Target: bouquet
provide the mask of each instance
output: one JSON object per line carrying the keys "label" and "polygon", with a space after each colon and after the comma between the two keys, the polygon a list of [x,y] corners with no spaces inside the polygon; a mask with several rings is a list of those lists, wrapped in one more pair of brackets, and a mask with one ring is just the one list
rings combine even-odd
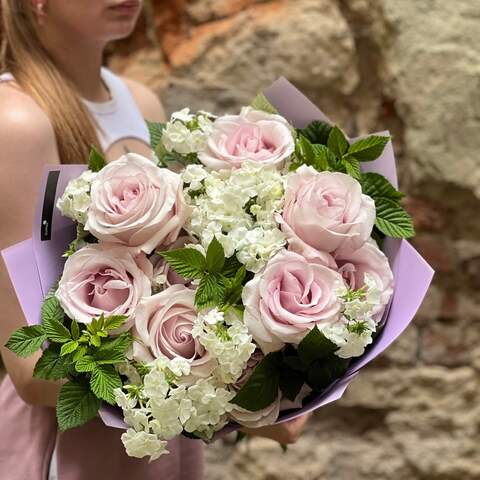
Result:
{"label": "bouquet", "polygon": [[406,238],[414,235],[411,218],[399,203],[403,195],[382,174],[361,168],[381,156],[391,139],[386,135],[371,135],[351,142],[340,128],[320,119],[296,129],[262,94],[236,115],[215,116],[206,112],[191,113],[188,108],[174,113],[167,124],[150,124],[152,159],[129,153],[110,164],[93,148],[87,169],[74,175],[55,204],[64,217],[76,223],[76,236],[66,250],[60,277],[42,301],[41,322],[15,331],[6,346],[22,357],[44,348],[33,375],[41,379],[65,380],[57,402],[57,419],[61,431],[83,425],[109,405],[121,412],[126,431],[121,437],[128,455],[155,459],[168,452],[166,442],[179,434],[209,440],[227,425],[264,426],[305,411],[305,407],[325,395],[340,381],[355,374],[358,363],[381,338],[395,286],[393,271],[382,248],[385,237]]}

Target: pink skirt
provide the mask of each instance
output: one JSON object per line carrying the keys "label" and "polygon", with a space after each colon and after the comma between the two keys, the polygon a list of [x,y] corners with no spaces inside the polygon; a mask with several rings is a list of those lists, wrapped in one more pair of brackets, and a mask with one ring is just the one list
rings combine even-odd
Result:
{"label": "pink skirt", "polygon": [[127,456],[120,439],[121,430],[107,427],[99,420],[95,420],[82,427],[58,435],[54,409],[28,405],[19,397],[8,375],[0,384],[0,478],[7,480],[47,480],[53,451],[56,445],[58,480],[89,480],[98,478],[104,480],[132,479],[151,480],[201,480],[203,476],[203,442],[191,440],[181,436],[169,442],[170,453],[149,464],[147,459],[135,459]]}

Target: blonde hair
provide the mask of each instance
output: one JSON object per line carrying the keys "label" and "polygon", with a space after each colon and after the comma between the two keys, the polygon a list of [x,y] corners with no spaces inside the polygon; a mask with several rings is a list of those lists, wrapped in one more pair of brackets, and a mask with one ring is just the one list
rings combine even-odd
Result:
{"label": "blonde hair", "polygon": [[87,161],[90,149],[92,145],[101,151],[96,128],[96,124],[84,104],[74,84],[54,61],[48,52],[42,45],[37,34],[35,14],[31,0],[1,0],[3,32],[1,55],[1,70],[10,72],[14,77],[17,83],[49,116],[55,135],[61,162],[66,164],[83,163]]}

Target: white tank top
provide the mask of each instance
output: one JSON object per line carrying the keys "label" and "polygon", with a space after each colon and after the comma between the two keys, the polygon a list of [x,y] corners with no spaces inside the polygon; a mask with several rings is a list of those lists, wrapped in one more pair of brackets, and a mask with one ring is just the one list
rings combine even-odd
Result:
{"label": "white tank top", "polygon": [[[139,140],[149,145],[150,141],[149,132],[145,121],[133,98],[132,94],[126,84],[116,75],[107,68],[102,68],[101,73],[102,78],[110,93],[111,99],[106,102],[93,102],[83,99],[85,105],[95,119],[99,127],[98,133],[102,148],[105,152],[115,143],[120,140],[127,138],[131,138]],[[5,81],[14,81],[13,75],[9,73],[0,74],[0,82]]]}

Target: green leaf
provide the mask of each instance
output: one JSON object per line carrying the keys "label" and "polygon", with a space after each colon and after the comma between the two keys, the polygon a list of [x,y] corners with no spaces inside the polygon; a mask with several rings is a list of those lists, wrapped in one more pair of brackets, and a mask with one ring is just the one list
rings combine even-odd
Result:
{"label": "green leaf", "polygon": [[55,296],[47,296],[42,305],[41,312],[41,318],[43,322],[51,320],[54,320],[58,322],[63,323],[64,318],[65,314],[58,300]]}
{"label": "green leaf", "polygon": [[207,250],[206,261],[206,266],[207,270],[211,273],[216,273],[221,272],[225,263],[225,256],[223,247],[216,237],[213,238],[209,245]]}
{"label": "green leaf", "polygon": [[107,163],[104,156],[94,147],[96,146],[92,146],[90,152],[88,164],[88,169],[94,172],[98,172],[104,167],[105,167]]}
{"label": "green leaf", "polygon": [[68,373],[69,373],[70,361],[67,357],[60,355],[57,348],[53,348],[51,346],[43,352],[43,356],[39,359],[34,368],[33,377],[48,380],[59,380],[67,377]]}
{"label": "green leaf", "polygon": [[298,346],[298,355],[304,364],[308,365],[317,360],[323,359],[330,355],[338,349],[338,346],[331,341],[319,330],[317,326],[314,327],[303,339]]}
{"label": "green leaf", "polygon": [[355,142],[349,147],[348,152],[348,156],[354,156],[358,160],[362,162],[365,161],[372,161],[378,158],[382,153],[386,145],[391,138],[390,136],[379,136],[373,135],[360,140]]}
{"label": "green leaf", "polygon": [[262,111],[267,113],[274,114],[278,114],[278,113],[277,109],[273,106],[263,93],[259,93],[251,103],[250,105],[253,109]]}
{"label": "green leaf", "polygon": [[75,363],[75,370],[78,372],[82,373],[91,372],[97,368],[97,364],[94,358],[90,355],[85,355]]}
{"label": "green leaf", "polygon": [[303,129],[299,129],[299,133],[305,137],[313,144],[318,144],[327,145],[329,134],[332,129],[331,125],[325,122],[316,120],[310,123],[307,127]]}
{"label": "green leaf", "polygon": [[318,171],[324,171],[329,170],[330,167],[335,167],[336,162],[336,158],[333,152],[328,148],[323,145],[312,145],[314,152],[314,160],[312,166]]}
{"label": "green leaf", "polygon": [[63,356],[67,355],[73,352],[77,349],[79,345],[78,342],[73,340],[74,341],[69,341],[63,344],[61,348],[60,355]]}
{"label": "green leaf", "polygon": [[243,266],[238,260],[235,254],[230,257],[226,258],[224,266],[222,270],[222,274],[226,277],[235,277],[239,269]]}
{"label": "green leaf", "polygon": [[75,352],[72,359],[73,362],[77,362],[86,355],[87,351],[87,347],[82,345],[78,347],[78,348]]}
{"label": "green leaf", "polygon": [[281,369],[280,374],[279,387],[285,397],[290,400],[294,401],[298,395],[302,387],[305,382],[305,374],[297,370],[290,368],[284,364]]}
{"label": "green leaf", "polygon": [[90,380],[90,385],[93,393],[99,398],[112,405],[116,404],[115,403],[114,389],[122,387],[122,382],[119,374],[112,365],[98,365],[93,371]]}
{"label": "green leaf", "polygon": [[361,181],[363,193],[374,199],[381,197],[387,198],[393,200],[399,200],[403,198],[404,194],[395,189],[391,183],[383,175],[373,172],[363,173]]}
{"label": "green leaf", "polygon": [[258,363],[250,377],[231,402],[250,411],[257,411],[267,407],[275,401],[278,395],[280,377],[281,361],[281,352],[274,352],[267,355]]}
{"label": "green leaf", "polygon": [[224,278],[223,282],[225,286],[225,294],[224,294],[226,305],[234,305],[238,303],[241,298],[242,293],[243,289],[243,282],[245,278],[246,274],[246,269],[244,265],[242,265],[237,272],[233,279]]}
{"label": "green leaf", "polygon": [[317,361],[310,367],[308,374],[308,385],[314,390],[318,392],[322,391],[336,380],[340,378],[347,370],[349,362],[349,359],[343,359],[333,355],[325,359]]}
{"label": "green leaf", "polygon": [[122,315],[111,315],[113,316],[106,317],[104,323],[104,329],[108,331],[117,329],[118,328],[122,325],[128,320],[128,316]]}
{"label": "green leaf", "polygon": [[181,276],[186,279],[200,279],[205,275],[206,265],[205,257],[197,250],[193,248],[183,248],[174,250],[159,252],[158,253],[165,258],[169,265]]}
{"label": "green leaf", "polygon": [[133,339],[130,333],[126,332],[113,339],[105,342],[94,353],[95,360],[100,364],[113,364],[121,362],[125,360],[127,350],[129,349],[132,343]]}
{"label": "green leaf", "polygon": [[208,274],[203,277],[197,289],[195,297],[195,304],[199,310],[211,306],[220,306],[224,303],[225,297],[225,287],[219,274]]}
{"label": "green leaf", "polygon": [[335,125],[331,130],[328,139],[327,146],[338,158],[342,158],[349,146],[348,140],[342,131]]}
{"label": "green leaf", "polygon": [[381,198],[375,200],[376,212],[376,222],[375,224],[379,230],[387,236],[395,238],[410,238],[414,236],[415,232],[412,219],[408,213],[395,201],[387,198]]}
{"label": "green leaf", "polygon": [[361,180],[361,176],[360,163],[356,158],[347,156],[342,159],[342,162],[346,169],[347,174],[348,174],[357,180]]}
{"label": "green leaf", "polygon": [[101,405],[101,401],[90,391],[90,387],[85,383],[77,381],[70,381],[63,385],[58,398],[56,410],[57,419],[60,431],[63,432],[71,428],[77,427],[82,425],[95,417]]}
{"label": "green leaf", "polygon": [[96,334],[92,335],[91,335],[90,339],[90,343],[94,346],[96,347],[100,347],[101,345],[101,341],[100,337]]}
{"label": "green leaf", "polygon": [[308,366],[306,366],[298,356],[290,355],[284,355],[283,361],[285,365],[286,365],[291,369],[301,372],[305,372],[308,370]]}
{"label": "green leaf", "polygon": [[39,349],[46,340],[46,336],[41,325],[36,325],[32,326],[28,326],[22,327],[14,331],[10,338],[5,345],[10,350],[17,355],[24,358],[30,356]]}
{"label": "green leaf", "polygon": [[74,340],[78,340],[80,335],[80,329],[78,324],[79,323],[74,320],[72,320],[71,327],[71,329],[70,327],[72,337]]}
{"label": "green leaf", "polygon": [[165,123],[153,122],[146,121],[150,136],[150,143],[152,150],[157,151],[157,146],[161,143],[163,131],[166,125]]}
{"label": "green leaf", "polygon": [[43,320],[43,328],[46,335],[49,340],[56,343],[65,343],[71,341],[71,335],[69,330],[61,323],[53,318],[48,318]]}

